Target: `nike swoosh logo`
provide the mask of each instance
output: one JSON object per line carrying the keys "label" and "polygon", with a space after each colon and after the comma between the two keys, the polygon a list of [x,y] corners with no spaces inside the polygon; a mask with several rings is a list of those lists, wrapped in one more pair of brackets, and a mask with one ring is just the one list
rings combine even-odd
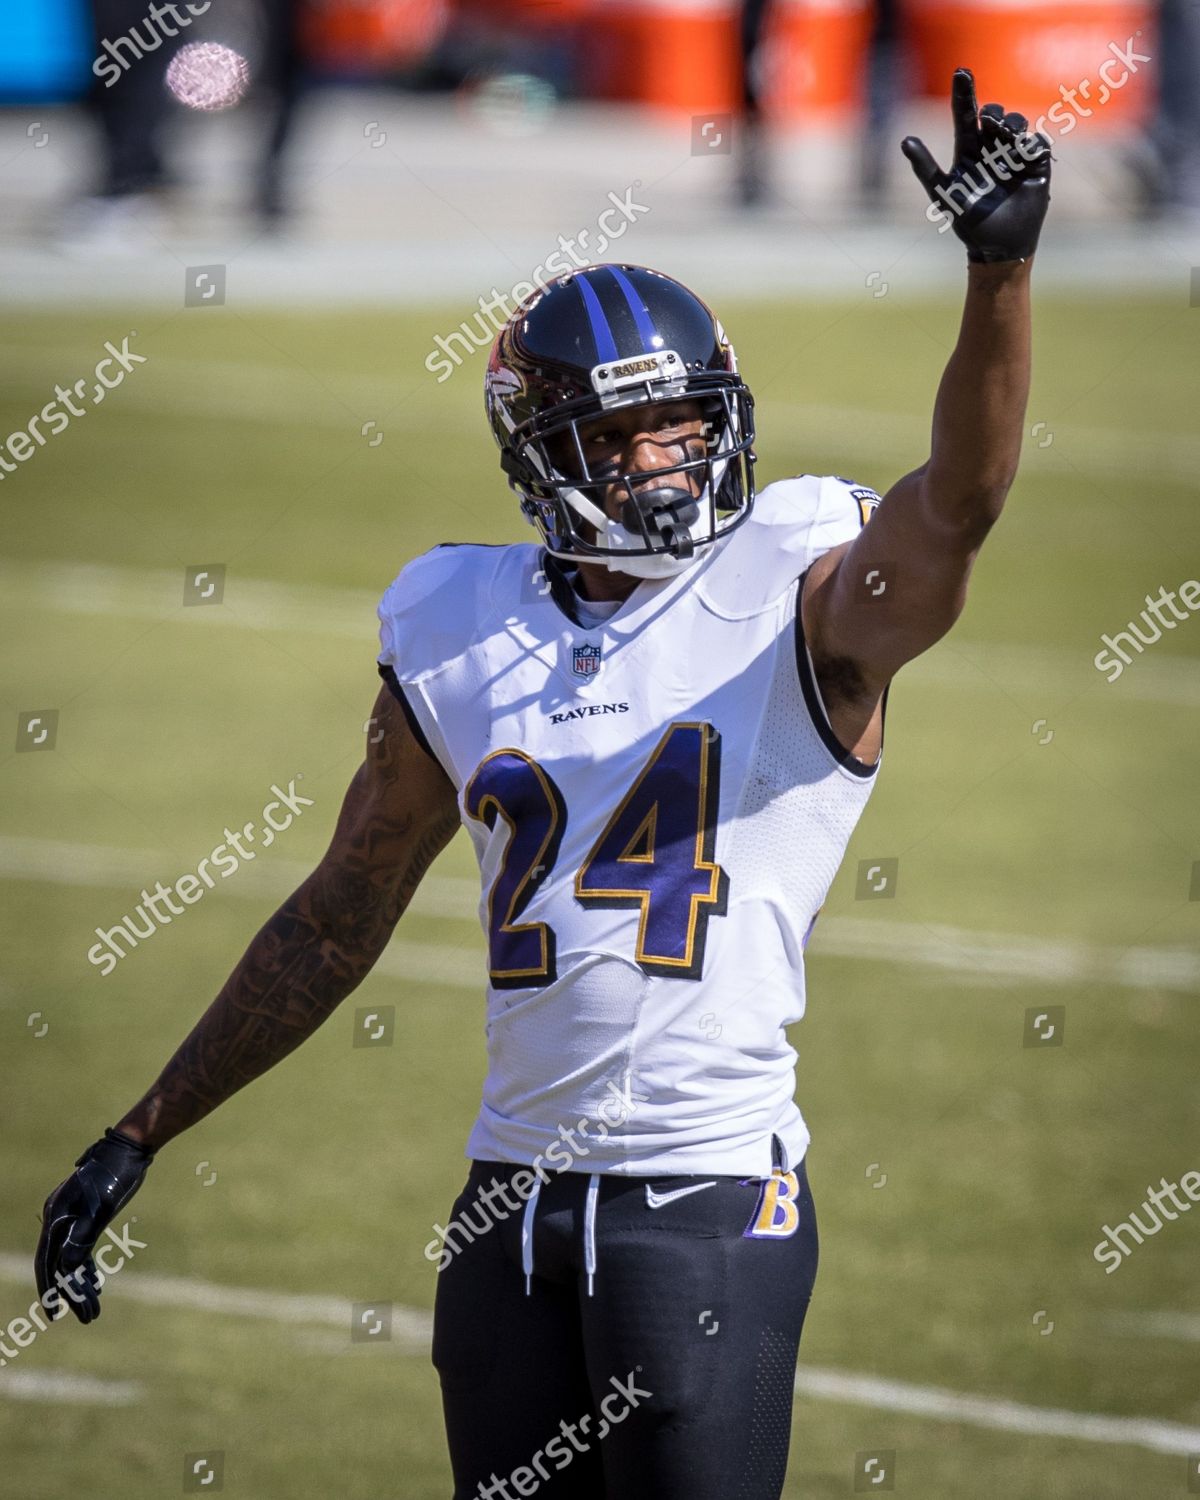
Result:
{"label": "nike swoosh logo", "polygon": [[647,1207],[653,1210],[665,1206],[671,1202],[706,1189],[716,1185],[715,1180],[688,1186],[662,1193],[657,1193],[647,1184],[645,1189]]}

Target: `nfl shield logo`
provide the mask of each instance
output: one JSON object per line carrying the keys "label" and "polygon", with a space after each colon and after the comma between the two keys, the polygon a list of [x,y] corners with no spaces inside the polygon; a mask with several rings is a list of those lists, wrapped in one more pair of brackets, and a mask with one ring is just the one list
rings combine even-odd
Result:
{"label": "nfl shield logo", "polygon": [[588,679],[598,674],[601,664],[601,647],[596,645],[573,646],[572,655],[572,668],[573,674],[582,679]]}

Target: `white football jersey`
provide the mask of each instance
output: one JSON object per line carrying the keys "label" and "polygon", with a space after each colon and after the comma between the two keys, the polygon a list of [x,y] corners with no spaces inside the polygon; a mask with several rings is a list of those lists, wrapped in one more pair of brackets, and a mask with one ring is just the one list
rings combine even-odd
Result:
{"label": "white football jersey", "polygon": [[784,1030],[805,1011],[804,945],[873,785],[875,772],[840,747],[825,716],[798,620],[798,582],[817,556],[855,536],[879,497],[840,478],[805,476],[767,486],[748,520],[675,578],[642,582],[614,614],[588,628],[576,622],[564,579],[547,577],[538,545],[446,545],[417,558],[402,571],[381,602],[381,671],[392,670],[420,732],[458,790],[461,815],[475,848],[483,881],[479,913],[488,942],[487,1077],[468,1155],[527,1166],[571,1153],[576,1170],[644,1175],[695,1173],[763,1175],[801,1160],[810,1136],[793,1098],[795,1057]]}

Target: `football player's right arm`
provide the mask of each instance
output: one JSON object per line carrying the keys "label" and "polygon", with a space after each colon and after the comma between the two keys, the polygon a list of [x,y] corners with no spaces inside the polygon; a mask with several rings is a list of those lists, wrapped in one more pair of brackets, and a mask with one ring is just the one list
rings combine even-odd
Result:
{"label": "football player's right arm", "polygon": [[319,865],[258,932],[220,993],[141,1100],[76,1163],[79,1169],[47,1200],[36,1265],[39,1292],[44,1294],[57,1275],[85,1267],[83,1302],[71,1292],[72,1309],[84,1322],[99,1314],[90,1250],[100,1232],[139,1185],[154,1152],[297,1048],[357,986],[377,961],[427,868],[460,826],[454,787],[444,772],[414,737],[399,705],[385,686],[376,701],[366,757],[347,791],[331,843]]}

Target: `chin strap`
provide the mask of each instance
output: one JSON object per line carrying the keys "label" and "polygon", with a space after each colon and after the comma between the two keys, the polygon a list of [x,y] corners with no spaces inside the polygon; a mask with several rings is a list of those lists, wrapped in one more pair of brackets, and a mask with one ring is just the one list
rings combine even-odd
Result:
{"label": "chin strap", "polygon": [[643,490],[622,505],[621,524],[628,533],[636,534],[643,528],[661,539],[672,556],[681,560],[689,559],[695,554],[695,541],[689,528],[699,520],[699,506],[688,491],[673,486],[660,486]]}

